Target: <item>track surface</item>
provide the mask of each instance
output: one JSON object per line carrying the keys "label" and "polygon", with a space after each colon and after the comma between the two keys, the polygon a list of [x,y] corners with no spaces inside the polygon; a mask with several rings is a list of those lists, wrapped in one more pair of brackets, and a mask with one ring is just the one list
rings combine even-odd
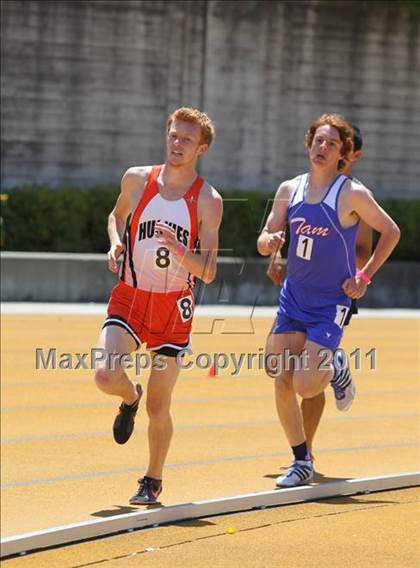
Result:
{"label": "track surface", "polygon": [[[84,353],[94,347],[102,320],[101,316],[48,315],[3,315],[2,374],[2,537],[132,511],[127,502],[147,464],[146,423],[144,405],[139,413],[135,434],[126,446],[118,446],[112,441],[111,426],[119,402],[102,394],[93,386],[91,370],[35,370],[35,348],[56,348],[58,353]],[[365,497],[288,507],[186,523],[103,540],[7,561],[10,566],[43,566],[73,566],[109,559],[103,566],[276,566],[288,560],[290,566],[348,566],[415,566],[419,543],[414,522],[419,518],[418,490],[411,489]],[[275,415],[272,383],[254,363],[254,370],[243,369],[238,377],[232,377],[233,365],[214,378],[195,366],[183,372],[176,387],[173,408],[175,433],[164,479],[163,505],[271,489],[280,467],[290,464],[290,452]],[[317,481],[389,474],[419,470],[419,319],[368,319],[354,318],[342,344],[348,353],[360,348],[361,369],[354,372],[358,390],[356,401],[348,413],[337,412],[331,392],[315,446]],[[217,322],[208,317],[197,318],[193,340],[194,355],[187,360],[194,362],[198,353],[261,353],[271,319],[234,317]],[[376,348],[376,370],[371,370],[372,357],[365,354]],[[156,554],[142,553],[147,547],[160,547]],[[227,526],[236,526],[236,534],[224,534]],[[296,555],[303,537],[306,551]],[[147,373],[143,371],[138,379],[145,385]],[[140,560],[123,554],[143,554]]]}

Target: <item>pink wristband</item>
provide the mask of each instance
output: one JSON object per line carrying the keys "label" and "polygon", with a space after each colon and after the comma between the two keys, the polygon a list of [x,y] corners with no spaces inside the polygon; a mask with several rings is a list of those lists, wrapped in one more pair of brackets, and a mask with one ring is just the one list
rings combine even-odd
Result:
{"label": "pink wristband", "polygon": [[371,283],[371,279],[362,271],[358,271],[356,275],[358,277],[364,282],[368,285],[372,284]]}
{"label": "pink wristband", "polygon": [[185,252],[185,247],[180,243],[178,243],[176,248],[175,249],[173,253],[176,256],[183,256]]}

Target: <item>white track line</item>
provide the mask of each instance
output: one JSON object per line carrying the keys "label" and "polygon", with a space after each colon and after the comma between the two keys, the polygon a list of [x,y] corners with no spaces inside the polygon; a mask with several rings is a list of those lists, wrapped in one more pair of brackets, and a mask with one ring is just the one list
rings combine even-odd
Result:
{"label": "white track line", "polygon": [[[105,317],[106,313],[106,304],[85,303],[54,303],[18,302],[1,302],[1,313],[5,315],[94,315],[101,315]],[[274,318],[277,310],[277,306],[260,307],[219,304],[220,305],[200,305],[196,307],[195,316],[236,317],[243,317],[252,318],[267,317]],[[420,310],[416,309],[368,309],[360,308],[359,313],[357,317],[379,319],[387,318],[396,319],[420,319]]]}
{"label": "white track line", "polygon": [[394,475],[367,478],[344,480],[280,490],[247,494],[152,509],[120,515],[114,517],[84,522],[5,538],[1,540],[1,557],[103,536],[108,536],[119,532],[177,522],[183,520],[214,516],[259,508],[291,504],[339,496],[388,490],[420,485],[420,472],[414,472]]}

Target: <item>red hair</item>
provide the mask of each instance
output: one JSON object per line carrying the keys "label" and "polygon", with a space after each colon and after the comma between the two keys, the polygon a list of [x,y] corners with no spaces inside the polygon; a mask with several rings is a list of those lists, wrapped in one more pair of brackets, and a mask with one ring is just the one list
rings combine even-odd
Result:
{"label": "red hair", "polygon": [[320,126],[329,125],[337,129],[342,143],[342,149],[343,159],[340,159],[338,165],[338,169],[341,169],[349,159],[351,154],[353,151],[353,143],[354,133],[352,128],[345,118],[338,114],[330,113],[332,114],[326,113],[314,120],[309,127],[305,135],[305,144],[308,149],[311,148],[316,131]]}
{"label": "red hair", "polygon": [[215,134],[214,126],[210,118],[204,113],[196,109],[189,107],[181,107],[173,112],[168,118],[167,123],[167,131],[169,131],[172,123],[177,120],[199,125],[201,129],[201,135],[200,144],[207,144],[209,147],[214,138]]}

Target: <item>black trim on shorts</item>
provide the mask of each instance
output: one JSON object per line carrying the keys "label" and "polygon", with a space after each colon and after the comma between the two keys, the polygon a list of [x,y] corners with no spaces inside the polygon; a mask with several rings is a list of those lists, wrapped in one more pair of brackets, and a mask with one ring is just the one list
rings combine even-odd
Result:
{"label": "black trim on shorts", "polygon": [[124,282],[125,282],[125,276],[126,264],[127,256],[128,236],[128,232],[129,222],[127,221],[126,225],[124,241],[125,246],[124,248],[124,252],[122,264],[121,273],[120,279]]}
{"label": "black trim on shorts", "polygon": [[156,349],[151,349],[154,353],[170,357],[177,357],[178,354],[182,351],[188,347],[189,343],[188,341],[187,343],[178,345],[175,346],[177,347],[166,346]]}
{"label": "black trim on shorts", "polygon": [[351,320],[352,316],[358,314],[358,312],[357,301],[354,299],[352,299],[351,305],[349,310],[346,316],[346,318],[344,322],[343,327],[349,325]]}
{"label": "black trim on shorts", "polygon": [[[141,344],[136,337],[134,331],[131,327],[124,319],[117,315],[110,314],[106,319],[103,324],[102,329],[109,326],[113,325],[121,328],[125,330],[132,337],[135,342],[138,350]],[[118,319],[120,321],[114,321]]]}
{"label": "black trim on shorts", "polygon": [[132,250],[131,241],[131,220],[127,231],[127,243],[129,263],[130,268],[133,282],[133,287],[137,289],[137,280],[135,271],[134,266]]}

